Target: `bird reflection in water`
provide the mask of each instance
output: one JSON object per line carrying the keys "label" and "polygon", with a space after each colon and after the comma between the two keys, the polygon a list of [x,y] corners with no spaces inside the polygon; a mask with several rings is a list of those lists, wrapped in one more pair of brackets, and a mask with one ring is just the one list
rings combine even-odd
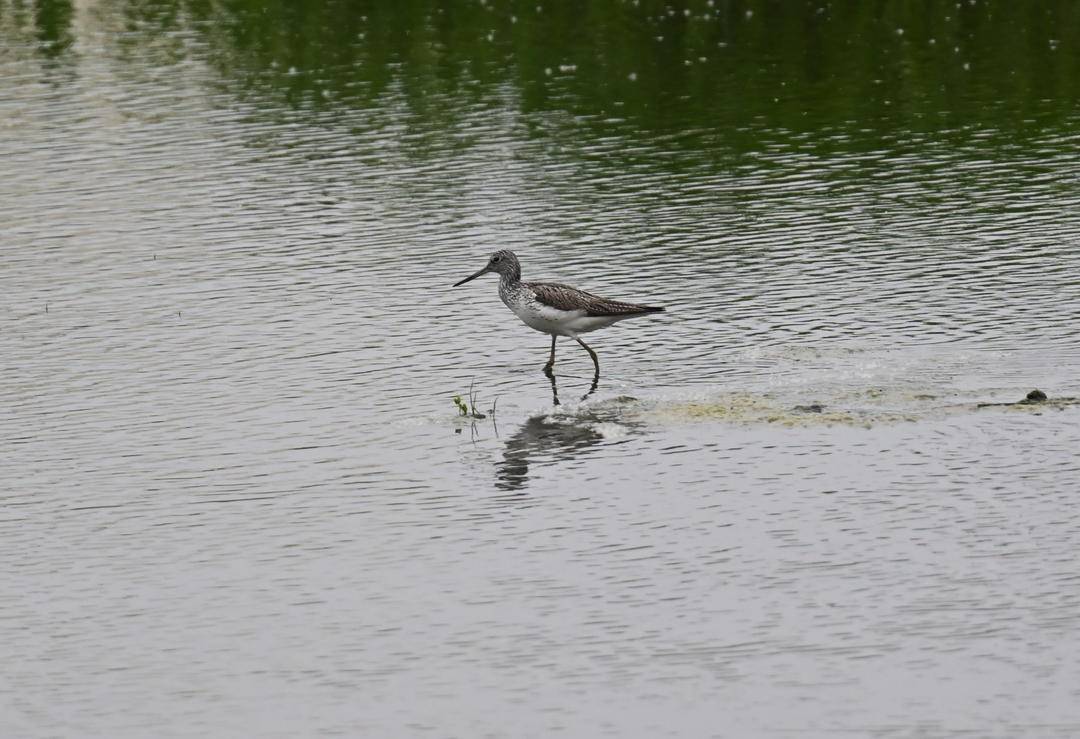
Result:
{"label": "bird reflection in water", "polygon": [[[552,401],[554,406],[560,406],[560,401],[558,395],[557,381],[554,373],[549,368],[545,368],[544,372],[550,381],[552,392]],[[579,402],[583,402],[593,394],[597,390],[599,379],[599,371],[597,370],[593,378],[590,388],[581,398]]]}
{"label": "bird reflection in water", "polygon": [[[506,441],[501,460],[496,463],[496,488],[507,491],[521,491],[527,484],[531,465],[539,463],[551,465],[578,459],[589,450],[597,447],[607,438],[600,428],[602,424],[611,424],[630,432],[639,429],[643,424],[626,420],[624,410],[627,403],[635,402],[633,398],[618,398],[601,404],[567,413],[561,412],[543,413],[532,416]],[[556,381],[553,375],[548,375],[552,388],[554,405],[559,405]],[[596,381],[581,400],[588,398],[596,389]]]}

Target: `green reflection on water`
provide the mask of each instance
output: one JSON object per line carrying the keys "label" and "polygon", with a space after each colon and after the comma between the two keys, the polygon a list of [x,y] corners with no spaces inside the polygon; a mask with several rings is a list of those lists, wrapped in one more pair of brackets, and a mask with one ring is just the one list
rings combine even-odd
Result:
{"label": "green reflection on water", "polygon": [[[525,113],[555,111],[653,133],[677,134],[702,129],[720,131],[732,146],[755,140],[759,131],[805,132],[829,128],[870,133],[947,131],[969,126],[1022,131],[1062,124],[1075,115],[1080,92],[1080,4],[1073,2],[814,2],[670,2],[609,0],[605,2],[439,2],[420,0],[176,0],[104,1],[100,7],[127,18],[128,42],[147,43],[165,33],[185,30],[201,39],[200,49],[232,92],[285,108],[330,111],[376,106],[387,90],[400,90],[415,115],[435,126],[462,106],[487,101],[494,107],[510,104]],[[43,54],[55,54],[70,46],[72,6],[63,0],[41,0],[34,15]],[[0,5],[6,29],[22,5]]]}
{"label": "green reflection on water", "polygon": [[988,117],[1019,124],[1026,116],[1072,113],[1080,88],[1080,5],[1070,2],[1034,3],[848,3],[823,9],[824,3],[709,2],[479,3],[313,1],[272,3],[232,0],[205,11],[219,63],[226,72],[284,92],[292,104],[357,101],[374,96],[399,79],[410,96],[463,93],[474,85],[511,84],[520,94],[524,110],[566,109],[578,114],[631,116],[638,125],[673,130],[689,125],[766,126],[796,130],[855,120],[923,128],[981,122]]}
{"label": "green reflection on water", "polygon": [[48,56],[57,56],[70,46],[72,39],[70,27],[73,10],[71,2],[67,0],[43,0],[35,6],[34,21],[38,31],[38,38],[41,43],[42,52]]}

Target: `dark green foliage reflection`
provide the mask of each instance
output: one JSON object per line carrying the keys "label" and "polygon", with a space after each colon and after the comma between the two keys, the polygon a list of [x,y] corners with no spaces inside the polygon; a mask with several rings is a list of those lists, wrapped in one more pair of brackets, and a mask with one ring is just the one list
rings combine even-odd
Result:
{"label": "dark green foliage reflection", "polygon": [[[376,105],[387,90],[400,90],[419,117],[451,114],[457,100],[496,100],[526,112],[555,111],[627,121],[631,128],[673,133],[703,127],[732,131],[766,129],[799,132],[831,127],[930,132],[974,125],[1017,130],[1054,123],[1074,114],[1080,94],[1080,4],[1069,2],[764,2],[613,0],[597,2],[437,2],[422,0],[173,0],[106,0],[98,12],[114,12],[129,20],[128,28],[146,41],[181,30],[198,36],[202,52],[231,88],[276,105],[324,110]],[[54,54],[70,45],[72,9],[65,0],[40,0],[33,15],[44,53]]]}

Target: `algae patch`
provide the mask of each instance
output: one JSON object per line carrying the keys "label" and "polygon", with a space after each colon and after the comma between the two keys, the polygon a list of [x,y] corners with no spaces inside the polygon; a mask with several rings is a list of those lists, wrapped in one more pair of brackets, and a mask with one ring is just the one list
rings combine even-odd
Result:
{"label": "algae patch", "polygon": [[703,421],[717,421],[740,424],[772,424],[790,427],[802,427],[827,425],[869,426],[873,423],[906,420],[902,417],[885,414],[864,414],[853,411],[833,408],[818,402],[800,405],[785,404],[776,399],[766,396],[742,395],[732,395],[723,398],[707,401],[696,401],[676,403],[655,409],[655,415],[670,422]]}
{"label": "algae patch", "polygon": [[789,427],[838,426],[869,428],[878,425],[911,422],[993,409],[1003,411],[1038,413],[1080,406],[1080,398],[1068,397],[1053,398],[1038,390],[1033,390],[1020,400],[1012,402],[979,402],[941,403],[941,395],[906,391],[891,391],[873,388],[846,393],[823,400],[783,398],[767,394],[730,394],[715,398],[672,402],[665,405],[655,405],[645,413],[663,422],[672,423],[703,422],[721,422],[745,425],[761,424]]}

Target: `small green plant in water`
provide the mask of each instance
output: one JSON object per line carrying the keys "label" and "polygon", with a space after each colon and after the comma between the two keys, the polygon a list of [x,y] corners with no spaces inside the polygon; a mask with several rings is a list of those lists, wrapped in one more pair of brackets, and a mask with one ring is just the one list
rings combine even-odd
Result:
{"label": "small green plant in water", "polygon": [[[467,401],[460,395],[453,396],[452,400],[460,416],[476,419],[484,419],[488,415],[478,411],[476,404],[477,396],[473,388],[473,383],[471,383]],[[490,410],[491,415],[494,416],[497,402],[497,397]]]}

